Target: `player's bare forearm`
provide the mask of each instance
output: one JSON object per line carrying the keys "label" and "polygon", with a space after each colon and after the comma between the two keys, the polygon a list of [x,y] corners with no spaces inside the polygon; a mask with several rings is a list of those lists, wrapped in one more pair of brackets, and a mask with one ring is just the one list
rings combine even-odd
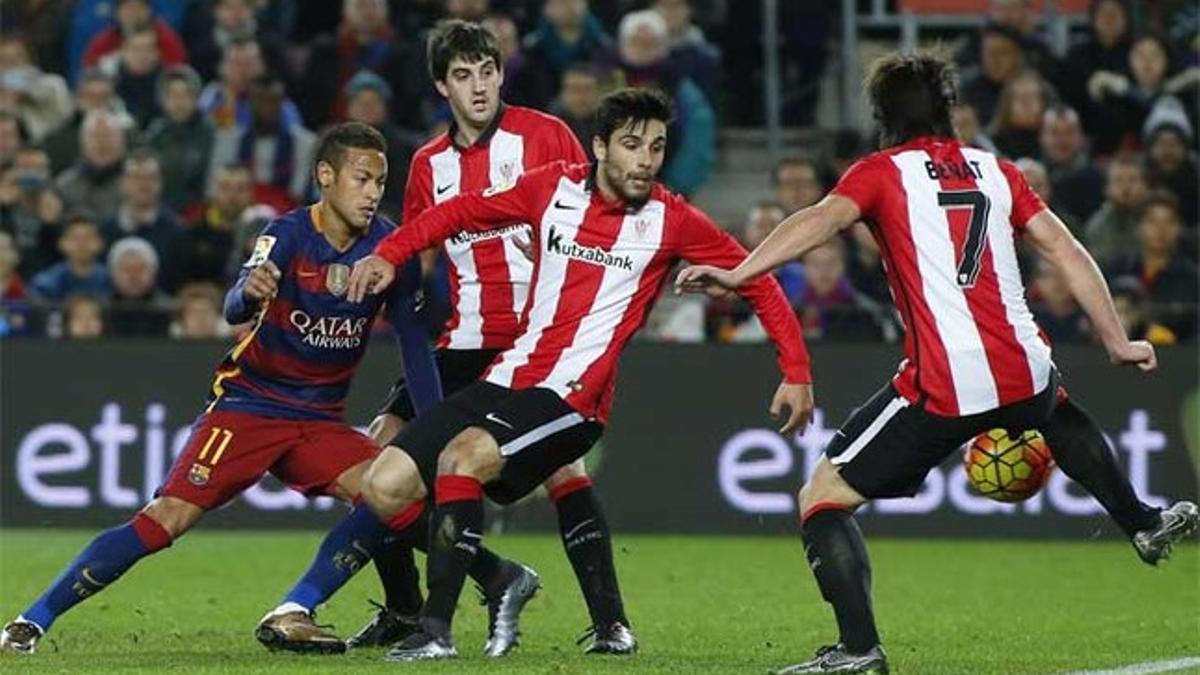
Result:
{"label": "player's bare forearm", "polygon": [[794,213],[783,220],[759,246],[755,248],[743,262],[732,271],[733,278],[740,283],[744,283],[804,254],[822,244],[839,231],[859,220],[859,209],[853,201],[836,195],[828,195],[817,204]]}

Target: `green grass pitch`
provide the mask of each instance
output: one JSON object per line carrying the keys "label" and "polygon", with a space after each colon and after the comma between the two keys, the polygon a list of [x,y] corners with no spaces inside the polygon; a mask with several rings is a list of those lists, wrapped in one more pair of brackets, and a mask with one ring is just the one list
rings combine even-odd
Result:
{"label": "green grass pitch", "polygon": [[[226,533],[201,530],[138,566],[112,587],[62,618],[34,657],[0,656],[2,672],[305,672],[536,673],[756,673],[801,659],[833,636],[832,620],[811,579],[797,538],[618,536],[617,559],[624,595],[642,651],[632,658],[583,657],[573,641],[587,625],[586,613],[557,538],[546,536],[496,536],[487,541],[499,552],[526,561],[542,573],[544,589],[523,614],[524,644],[508,659],[488,662],[480,653],[486,627],[486,613],[464,592],[456,627],[459,661],[433,664],[388,664],[378,650],[328,657],[268,653],[253,640],[252,628],[306,566],[321,535],[311,532]],[[990,542],[879,540],[869,542],[875,570],[876,610],[895,673],[1051,673],[1200,655],[1200,552],[1195,545],[1183,546],[1164,570],[1144,567],[1126,544],[1115,542]],[[0,609],[6,621],[24,607],[92,535],[82,531],[0,531]],[[368,618],[367,597],[380,598],[373,570],[364,570],[318,617],[348,636]]]}

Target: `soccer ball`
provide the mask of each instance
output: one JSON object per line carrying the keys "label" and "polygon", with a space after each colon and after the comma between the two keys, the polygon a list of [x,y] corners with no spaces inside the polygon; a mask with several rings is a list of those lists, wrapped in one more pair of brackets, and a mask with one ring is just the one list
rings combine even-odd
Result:
{"label": "soccer ball", "polygon": [[1038,492],[1046,483],[1054,467],[1052,456],[1043,436],[1037,430],[1029,430],[1016,437],[1011,437],[1005,429],[993,429],[975,437],[967,448],[964,459],[964,467],[970,483],[979,494],[1000,502],[1018,502],[1026,500]]}

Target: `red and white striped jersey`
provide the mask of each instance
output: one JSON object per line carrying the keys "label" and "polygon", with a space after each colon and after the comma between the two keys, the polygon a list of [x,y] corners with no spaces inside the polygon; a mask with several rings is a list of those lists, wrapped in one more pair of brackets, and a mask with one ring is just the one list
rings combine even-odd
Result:
{"label": "red and white striped jersey", "polygon": [[[502,105],[491,125],[470,148],[454,144],[454,128],[425,145],[412,157],[404,202],[404,222],[408,222],[424,210],[457,195],[513,183],[523,172],[551,161],[564,160],[574,163],[588,161],[585,152],[569,127],[558,118],[527,108]],[[520,315],[524,307],[533,266],[513,243],[515,236],[523,236],[529,225],[517,222],[507,228],[480,233],[464,232],[443,242],[449,265],[452,312],[437,347],[453,349],[500,349],[510,347],[515,339]]]}
{"label": "red and white striped jersey", "polygon": [[855,201],[880,246],[891,291],[905,325],[905,357],[893,382],[900,394],[913,403],[923,400],[928,411],[945,416],[963,416],[985,411],[1033,396],[1048,385],[1052,366],[1050,350],[1027,306],[1014,242],[1031,218],[1046,207],[1014,165],[993,155],[944,138],[922,138],[866,156],[849,169],[832,192]]}
{"label": "red and white striped jersey", "polygon": [[[422,214],[379,244],[376,253],[394,264],[459,231],[486,232],[517,222],[533,223],[533,240],[539,249],[529,299],[518,338],[491,366],[483,379],[513,389],[548,388],[585,416],[607,421],[620,352],[645,320],[672,267],[680,260],[731,268],[745,259],[745,249],[694,206],[656,183],[648,201],[639,208],[605,199],[594,185],[589,165],[555,162],[527,173],[514,185],[460,196]],[[776,281],[769,274],[742,288],[776,347],[780,367],[787,382],[810,383],[809,360],[796,317]]]}

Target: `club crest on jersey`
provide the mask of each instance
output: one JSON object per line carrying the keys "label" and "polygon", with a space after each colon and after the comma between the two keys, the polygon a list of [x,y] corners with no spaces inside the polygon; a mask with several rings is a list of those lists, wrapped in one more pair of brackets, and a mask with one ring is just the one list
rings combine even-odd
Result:
{"label": "club crest on jersey", "polygon": [[263,235],[256,238],[254,249],[252,254],[243,267],[250,268],[256,267],[267,261],[270,253],[276,243],[277,239],[275,236],[267,235]]}
{"label": "club crest on jersey", "polygon": [[341,296],[345,294],[348,289],[348,284],[351,271],[350,267],[346,265],[333,263],[327,266],[325,283],[327,288],[332,295],[337,296]]}
{"label": "club crest on jersey", "polygon": [[188,482],[197,487],[203,487],[208,483],[211,473],[211,467],[203,465],[199,463],[194,463],[191,467],[187,475]]}
{"label": "club crest on jersey", "polygon": [[644,238],[649,228],[650,223],[646,218],[638,218],[635,222],[635,231],[636,235],[639,239]]}
{"label": "club crest on jersey", "polygon": [[514,165],[510,162],[506,162],[500,166],[499,172],[502,184],[509,184],[515,182],[514,171]]}

